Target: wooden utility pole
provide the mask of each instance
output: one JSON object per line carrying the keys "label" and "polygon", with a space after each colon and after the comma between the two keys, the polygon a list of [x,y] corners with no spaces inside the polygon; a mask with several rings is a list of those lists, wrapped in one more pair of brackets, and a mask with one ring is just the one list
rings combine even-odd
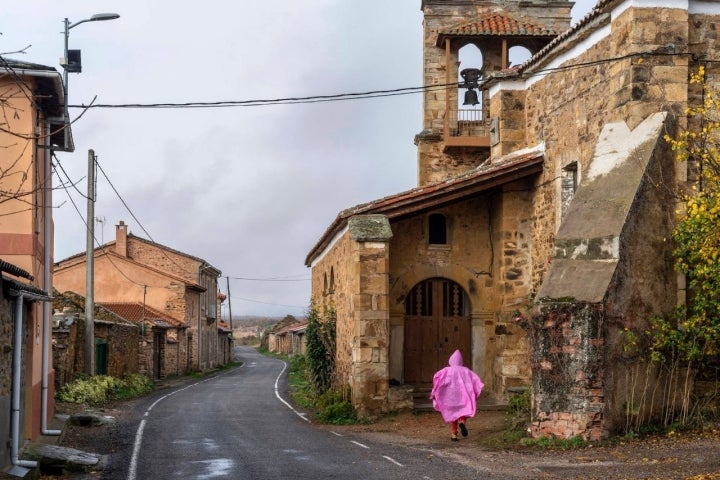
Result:
{"label": "wooden utility pole", "polygon": [[228,292],[227,296],[228,302],[229,318],[231,331],[234,333],[232,316],[231,305],[231,298],[230,289],[229,276],[226,276],[227,292]]}
{"label": "wooden utility pole", "polygon": [[94,318],[94,213],[95,191],[95,158],[94,150],[90,149],[88,152],[88,177],[87,200],[87,211],[86,224],[87,228],[86,247],[86,288],[85,311],[85,373],[91,376],[96,374],[95,363]]}

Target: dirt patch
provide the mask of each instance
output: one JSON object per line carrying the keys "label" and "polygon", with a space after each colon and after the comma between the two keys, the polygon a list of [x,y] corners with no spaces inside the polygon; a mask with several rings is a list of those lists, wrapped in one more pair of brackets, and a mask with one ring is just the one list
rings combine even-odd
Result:
{"label": "dirt patch", "polygon": [[442,456],[472,466],[480,473],[492,478],[519,479],[572,479],[585,480],[618,479],[631,480],[666,479],[695,480],[720,480],[720,429],[710,428],[702,432],[676,433],[644,439],[621,441],[617,439],[589,446],[564,450],[535,447],[523,447],[518,443],[512,446],[503,441],[509,425],[505,413],[497,411],[481,411],[467,422],[469,433],[467,438],[460,437],[458,442],[450,441],[450,427],[443,423],[439,413],[403,413],[386,417],[371,425],[333,426],[322,427],[341,432],[352,432],[365,438],[421,449],[425,454]]}

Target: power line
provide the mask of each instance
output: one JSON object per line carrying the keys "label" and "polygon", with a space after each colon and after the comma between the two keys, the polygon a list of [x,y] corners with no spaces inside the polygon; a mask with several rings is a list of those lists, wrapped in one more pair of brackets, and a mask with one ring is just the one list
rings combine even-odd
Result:
{"label": "power line", "polygon": [[227,277],[233,280],[252,281],[280,282],[295,282],[308,281],[312,279],[310,277],[293,279],[287,278],[262,278],[240,277],[229,276]]}
{"label": "power line", "polygon": [[[464,85],[461,81],[452,83],[392,89],[345,93],[328,95],[319,95],[299,97],[290,97],[270,99],[234,100],[207,102],[182,102],[148,103],[69,105],[68,108],[82,108],[87,110],[91,108],[134,109],[176,109],[244,107],[295,104],[305,104],[364,99],[416,94],[428,91],[441,90],[452,86],[464,89]],[[551,67],[530,72],[520,71],[518,76],[512,74],[505,77],[510,79],[519,78],[528,78],[553,72],[579,69],[626,59],[647,56],[684,56],[688,53],[676,53],[664,46],[652,51],[636,52],[616,57],[594,60],[595,61],[557,67]],[[491,75],[484,80],[489,81],[504,78]]]}
{"label": "power line", "polygon": [[255,300],[239,297],[233,296],[232,298],[235,300],[240,300],[253,303],[257,303],[266,305],[275,306],[286,307],[290,308],[303,309],[303,310],[307,309],[307,306],[288,305],[284,304],[280,304],[276,303],[266,302]]}
{"label": "power line", "polygon": [[457,83],[418,87],[409,87],[396,89],[329,95],[323,95],[300,97],[291,97],[271,99],[239,100],[233,100],[209,102],[147,103],[112,104],[68,105],[72,108],[82,108],[86,109],[93,108],[208,108],[241,107],[292,104],[322,103],[326,102],[385,97],[414,94],[429,91],[443,89],[449,86],[457,86]]}

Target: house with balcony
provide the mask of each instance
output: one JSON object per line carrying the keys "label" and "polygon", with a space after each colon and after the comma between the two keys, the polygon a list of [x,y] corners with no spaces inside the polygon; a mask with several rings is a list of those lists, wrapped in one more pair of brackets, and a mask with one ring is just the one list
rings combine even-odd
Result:
{"label": "house with balcony", "polygon": [[[312,301],[319,311],[334,309],[337,317],[336,382],[350,386],[356,413],[370,416],[406,405],[405,395],[425,395],[435,372],[445,366],[454,349],[460,349],[467,364],[486,382],[481,402],[503,405],[514,392],[531,388],[533,399],[531,432],[535,436],[602,438],[622,425],[625,405],[633,401],[628,371],[638,360],[628,357],[622,341],[624,328],[642,331],[651,316],[667,314],[685,299],[684,284],[673,269],[671,238],[675,208],[674,190],[687,184],[688,166],[677,162],[662,136],[686,125],[685,110],[701,99],[688,77],[702,65],[712,82],[717,76],[716,26],[720,23],[720,11],[710,2],[690,1],[653,4],[636,0],[602,0],[577,24],[571,25],[571,1],[423,0],[423,130],[416,136],[418,187],[342,210],[307,254],[306,265],[312,269]],[[632,380],[653,386],[662,376],[649,369]],[[526,57],[514,66],[510,61],[519,47]],[[478,54],[474,62],[462,57],[469,50]]]}
{"label": "house with balcony", "polygon": [[[220,365],[223,357],[218,346],[219,330],[217,322],[218,316],[217,280],[221,272],[203,259],[181,252],[134,235],[128,232],[126,224],[121,220],[116,227],[116,239],[94,249],[94,302],[102,305],[127,304],[146,306],[145,316],[138,319],[136,314],[132,315],[134,321],[142,322],[152,318],[151,311],[160,312],[155,320],[165,322],[170,330],[177,330],[177,338],[163,334],[165,328],[148,328],[144,335],[153,335],[152,345],[158,340],[158,349],[162,348],[165,353],[163,358],[169,359],[169,352],[177,352],[177,360],[171,366],[158,368],[158,362],[152,362],[155,374],[208,370]],[[62,260],[54,264],[55,287],[62,292],[70,291],[85,296],[86,254],[82,253]]]}

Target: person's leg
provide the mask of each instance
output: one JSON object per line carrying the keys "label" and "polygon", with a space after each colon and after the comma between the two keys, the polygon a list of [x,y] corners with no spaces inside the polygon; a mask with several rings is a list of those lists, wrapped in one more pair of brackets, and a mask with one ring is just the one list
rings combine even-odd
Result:
{"label": "person's leg", "polygon": [[467,437],[468,433],[468,431],[465,424],[467,417],[460,417],[458,420],[459,427],[463,437]]}
{"label": "person's leg", "polygon": [[453,441],[457,441],[458,439],[457,435],[458,429],[458,421],[456,420],[451,422],[451,440]]}

